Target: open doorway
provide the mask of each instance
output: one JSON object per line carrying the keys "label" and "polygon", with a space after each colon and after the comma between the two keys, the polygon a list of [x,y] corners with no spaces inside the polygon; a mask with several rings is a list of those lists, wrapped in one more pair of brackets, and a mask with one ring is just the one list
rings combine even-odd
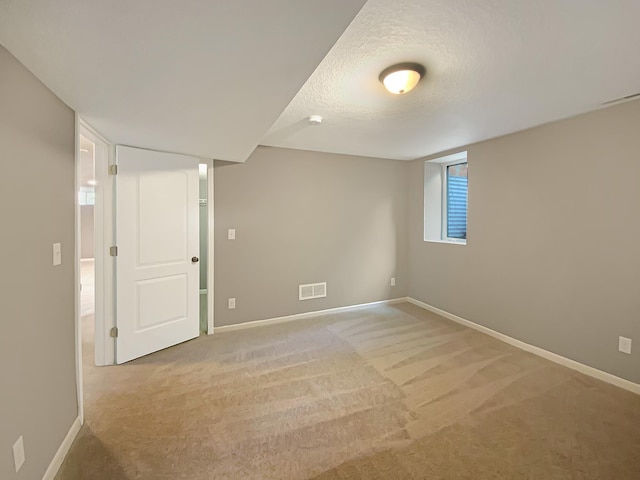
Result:
{"label": "open doorway", "polygon": [[78,189],[79,226],[80,234],[79,256],[80,268],[80,315],[83,349],[83,354],[88,361],[94,362],[95,356],[95,209],[96,191],[95,164],[96,144],[81,133],[79,140]]}
{"label": "open doorway", "polygon": [[113,263],[109,256],[110,237],[113,209],[113,186],[108,174],[110,151],[110,145],[87,127],[81,124],[78,137],[77,178],[77,250],[79,293],[77,309],[79,314],[79,346],[83,352],[83,357],[90,355],[92,365],[110,365],[114,363],[114,341],[109,335],[109,330],[113,325],[107,325],[104,320],[112,317],[112,296],[108,287],[113,271]]}
{"label": "open doorway", "polygon": [[113,322],[113,301],[112,288],[114,263],[109,254],[109,248],[113,243],[113,195],[114,185],[109,172],[109,165],[113,163],[113,146],[79,119],[78,131],[76,168],[77,202],[76,250],[78,289],[78,348],[82,349],[82,338],[86,338],[92,354],[93,364],[98,366],[114,364],[115,353],[114,346],[114,339],[109,336],[109,330],[116,325]]}

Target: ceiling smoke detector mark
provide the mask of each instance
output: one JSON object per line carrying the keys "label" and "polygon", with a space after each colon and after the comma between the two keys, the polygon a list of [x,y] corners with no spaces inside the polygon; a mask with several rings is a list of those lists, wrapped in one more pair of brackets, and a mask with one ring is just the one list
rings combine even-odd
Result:
{"label": "ceiling smoke detector mark", "polygon": [[637,93],[622,97],[602,103],[602,105],[610,105],[627,101],[638,98],[640,97],[640,92],[638,93]]}
{"label": "ceiling smoke detector mark", "polygon": [[327,296],[327,285],[325,281],[321,283],[311,284],[299,285],[299,300],[306,300],[318,298],[322,298]]}

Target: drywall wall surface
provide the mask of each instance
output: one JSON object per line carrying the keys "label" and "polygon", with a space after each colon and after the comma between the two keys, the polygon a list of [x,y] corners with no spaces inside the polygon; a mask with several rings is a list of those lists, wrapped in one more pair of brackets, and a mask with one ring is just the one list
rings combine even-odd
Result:
{"label": "drywall wall surface", "polygon": [[[215,325],[220,326],[382,300],[405,296],[407,291],[406,266],[406,212],[407,164],[395,161],[259,146],[245,164],[215,163]],[[327,298],[299,301],[299,285],[327,281]],[[236,309],[228,309],[228,298],[236,298]],[[228,240],[228,229],[235,229],[236,240]],[[391,276],[396,278],[396,287],[390,287]]]}
{"label": "drywall wall surface", "polygon": [[[409,201],[409,296],[523,341],[640,384],[640,134],[640,101],[634,101],[459,149],[468,151],[469,177],[468,242],[466,246],[423,242],[423,183],[424,159],[411,162]],[[631,337],[634,342],[631,356],[618,352],[618,336]]]}
{"label": "drywall wall surface", "polygon": [[[74,161],[75,127],[74,112],[55,96],[6,50],[0,46],[0,157],[2,164],[0,179],[0,216],[2,228],[0,256],[0,315],[2,319],[2,334],[0,340],[0,476],[4,480],[41,478],[77,416],[75,364],[74,293]],[[26,461],[20,471],[15,473],[11,448],[21,434],[24,439]],[[52,244],[57,242],[62,245],[62,265],[52,266]]]}

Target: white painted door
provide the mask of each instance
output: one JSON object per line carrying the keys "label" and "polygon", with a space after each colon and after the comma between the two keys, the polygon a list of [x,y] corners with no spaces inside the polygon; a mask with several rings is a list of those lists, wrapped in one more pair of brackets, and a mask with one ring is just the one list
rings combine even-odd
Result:
{"label": "white painted door", "polygon": [[116,362],[120,364],[199,336],[199,267],[197,258],[199,250],[199,192],[198,159],[182,155],[118,146],[116,150],[118,167],[116,182],[116,232],[118,252],[116,267],[116,303],[118,335],[116,345]]}

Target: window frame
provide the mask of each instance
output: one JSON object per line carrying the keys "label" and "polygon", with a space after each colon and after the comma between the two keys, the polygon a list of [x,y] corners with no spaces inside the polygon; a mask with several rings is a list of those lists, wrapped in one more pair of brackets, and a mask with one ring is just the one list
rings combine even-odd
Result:
{"label": "window frame", "polygon": [[[441,217],[441,239],[446,242],[462,244],[466,244],[466,238],[464,239],[456,238],[448,236],[448,167],[463,164],[468,164],[466,153],[466,151],[464,157],[441,163],[441,172],[442,188],[441,192],[442,196],[441,203],[442,207],[441,208],[442,212]],[[467,188],[467,196],[468,194],[468,186]]]}

